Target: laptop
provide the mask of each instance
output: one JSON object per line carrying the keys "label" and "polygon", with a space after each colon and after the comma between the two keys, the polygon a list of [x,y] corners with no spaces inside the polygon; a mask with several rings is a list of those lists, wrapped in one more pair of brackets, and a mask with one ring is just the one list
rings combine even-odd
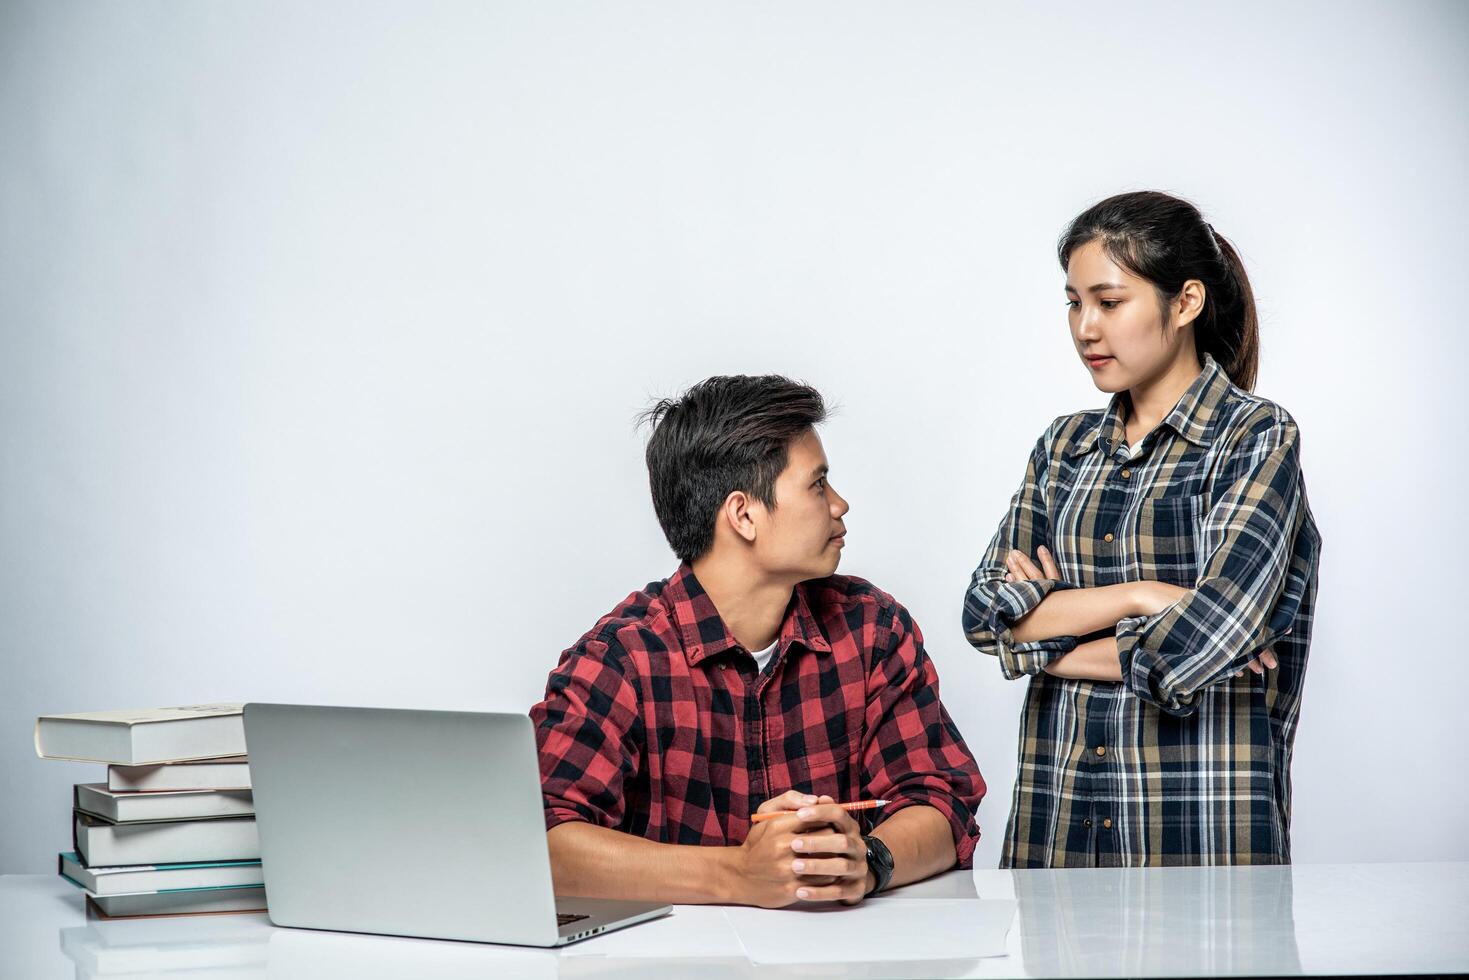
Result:
{"label": "laptop", "polygon": [[243,712],[270,920],[281,926],[546,947],[560,946],[669,913],[672,906],[640,902],[554,897],[533,728],[525,715],[250,703]]}

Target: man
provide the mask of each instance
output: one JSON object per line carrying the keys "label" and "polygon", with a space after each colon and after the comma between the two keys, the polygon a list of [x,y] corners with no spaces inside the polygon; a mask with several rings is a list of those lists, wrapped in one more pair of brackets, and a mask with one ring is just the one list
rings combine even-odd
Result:
{"label": "man", "polygon": [[[632,594],[565,652],[549,679],[545,700],[534,707],[553,875],[560,894],[684,903],[725,903],[780,907],[800,902],[858,902],[874,891],[969,864],[979,835],[973,814],[986,789],[977,766],[939,699],[937,678],[915,623],[894,599],[862,579],[837,575],[849,505],[829,484],[827,459],[815,429],[826,417],[818,392],[782,377],[712,377],[646,413],[653,430],[646,453],[655,512],[681,564],[673,576]],[[869,835],[837,802],[885,799]],[[751,811],[776,816],[754,822]]]}

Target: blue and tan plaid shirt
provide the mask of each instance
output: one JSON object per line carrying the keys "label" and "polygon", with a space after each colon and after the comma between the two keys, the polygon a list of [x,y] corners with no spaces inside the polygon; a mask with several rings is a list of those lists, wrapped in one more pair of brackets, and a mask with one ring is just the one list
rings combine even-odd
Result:
{"label": "blue and tan plaid shirt", "polygon": [[[1298,429],[1284,409],[1235,387],[1211,358],[1201,374],[1164,420],[1133,449],[1126,444],[1123,398],[1115,396],[1108,409],[1060,417],[1033,449],[1024,480],[972,580],[964,602],[963,626],[972,645],[996,657],[1006,678],[1030,677],[1021,723],[1019,764],[1001,867],[1120,866],[1289,862],[1290,764],[1312,626],[1320,537],[1309,510],[1300,467]],[[1115,628],[1122,684],[1053,678],[1042,667],[1077,646],[1079,636],[1017,643],[1010,629],[1054,590],[1145,580],[1164,581],[1192,591],[1156,616],[1123,619]],[[1034,558],[1040,544],[1052,551],[1063,580],[1004,582],[1006,552],[1015,548]],[[1269,645],[1281,665],[1262,676],[1241,669]]]}

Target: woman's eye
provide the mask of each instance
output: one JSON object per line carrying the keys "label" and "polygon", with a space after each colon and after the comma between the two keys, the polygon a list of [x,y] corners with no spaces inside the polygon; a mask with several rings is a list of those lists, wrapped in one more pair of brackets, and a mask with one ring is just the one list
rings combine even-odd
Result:
{"label": "woman's eye", "polygon": [[1105,309],[1109,310],[1114,309],[1120,304],[1120,300],[1102,300],[1100,305]]}
{"label": "woman's eye", "polygon": [[1066,308],[1070,309],[1074,309],[1078,308],[1080,304],[1078,300],[1067,300],[1065,304]]}

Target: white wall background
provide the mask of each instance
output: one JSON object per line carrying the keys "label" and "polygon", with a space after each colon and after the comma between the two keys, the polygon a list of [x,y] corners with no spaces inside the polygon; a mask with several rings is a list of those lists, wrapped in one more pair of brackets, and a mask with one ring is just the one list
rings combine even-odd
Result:
{"label": "white wall background", "polygon": [[854,504],[843,570],[869,577],[907,603],[925,630],[950,707],[990,782],[979,863],[994,866],[1008,806],[1022,688],[970,650],[958,627],[962,591],[1042,429],[1054,415],[1103,402],[1069,348],[1053,242],[1067,219],[1095,199],[1123,189],[1160,187],[1192,198],[1244,251],[1264,313],[1261,391],[1299,419],[1311,499],[1326,541],[1317,628],[1296,759],[1295,857],[1301,862],[1467,859],[1464,776],[1462,423],[1469,7],[1456,3],[982,4],[978,3],[30,3],[0,6],[0,872],[47,872],[69,840],[69,786],[101,768],[36,760],[29,739],[37,713],[232,699],[526,710],[560,651],[624,594],[675,567],[652,516],[633,416],[648,400],[714,373],[779,371],[811,381],[843,407],[824,432],[837,486]]}

